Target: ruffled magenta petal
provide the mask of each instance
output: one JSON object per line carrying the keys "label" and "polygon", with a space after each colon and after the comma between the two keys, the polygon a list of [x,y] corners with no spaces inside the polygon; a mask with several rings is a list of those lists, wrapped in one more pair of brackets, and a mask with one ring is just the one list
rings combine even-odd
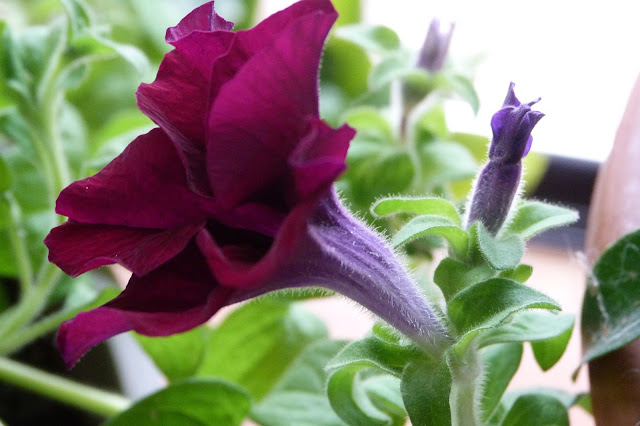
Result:
{"label": "ruffled magenta petal", "polygon": [[136,139],[117,157],[96,175],[73,183],[62,191],[57,201],[56,212],[79,222],[149,228],[169,228],[202,221],[207,217],[207,210],[212,208],[213,200],[200,196],[189,189],[186,182],[185,171],[170,140],[160,129],[155,129]]}
{"label": "ruffled magenta petal", "polygon": [[293,175],[296,201],[306,199],[319,191],[327,191],[333,183],[346,167],[345,160],[350,141],[355,136],[355,130],[346,125],[338,129],[333,129],[318,118],[311,123],[311,130],[307,136],[303,138],[290,157],[289,162]]}
{"label": "ruffled magenta petal", "polygon": [[[305,6],[320,4],[327,6],[327,10],[312,8],[313,12],[298,18],[284,28],[273,42],[250,58],[231,80],[222,86],[214,102],[209,118],[209,138],[207,142],[207,168],[210,184],[216,198],[225,206],[232,206],[245,200],[262,188],[267,187],[286,173],[288,157],[307,131],[309,121],[318,116],[318,98],[317,85],[319,61],[325,38],[337,16],[329,2],[310,1],[301,3]],[[244,41],[238,37],[236,44]],[[235,51],[235,42],[230,51]]]}
{"label": "ruffled magenta petal", "polygon": [[61,268],[64,272],[73,277],[107,264],[119,263],[137,275],[144,275],[161,265],[181,252],[196,233],[204,226],[204,222],[166,230],[161,230],[90,224],[69,221],[51,230],[44,242],[49,249],[49,261]]}
{"label": "ruffled magenta petal", "polygon": [[210,1],[200,6],[192,11],[181,20],[178,25],[168,28],[165,37],[167,43],[173,44],[185,37],[196,31],[210,32],[222,30],[227,31],[231,31],[234,25],[232,22],[227,21],[219,16],[215,11],[214,6],[214,2]]}
{"label": "ruffled magenta petal", "polygon": [[64,322],[59,329],[57,342],[65,363],[70,368],[88,350],[95,345],[117,334],[131,330],[150,336],[164,336],[185,331],[204,323],[228,301],[232,291],[219,286],[212,277],[202,257],[194,246],[190,246],[179,256],[143,277],[133,276],[125,290],[118,297],[99,308],[77,315],[74,319]]}
{"label": "ruffled magenta petal", "polygon": [[[267,251],[261,246],[248,244],[244,241],[239,245],[232,242],[216,243],[220,238],[215,231],[210,232],[204,229],[197,234],[196,239],[197,244],[205,258],[213,275],[221,285],[234,288],[254,288],[261,285],[279,270],[298,247],[305,235],[309,218],[315,208],[317,199],[299,205],[286,217]],[[252,257],[251,253],[261,253],[259,258]]]}

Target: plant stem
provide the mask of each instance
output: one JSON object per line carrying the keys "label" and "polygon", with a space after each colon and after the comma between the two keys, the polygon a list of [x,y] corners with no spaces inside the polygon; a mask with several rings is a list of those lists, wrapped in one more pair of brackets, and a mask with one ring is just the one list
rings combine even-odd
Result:
{"label": "plant stem", "polygon": [[0,380],[37,393],[84,410],[107,417],[113,416],[124,410],[132,403],[121,395],[104,391],[69,380],[14,361],[7,358],[0,357]]}
{"label": "plant stem", "polygon": [[455,360],[451,363],[452,373],[452,386],[450,400],[452,411],[452,424],[459,426],[478,426],[481,424],[478,406],[478,392],[481,388],[479,383],[482,378],[482,368],[478,354],[477,349],[473,347],[469,347],[465,355],[465,359],[461,361]]}
{"label": "plant stem", "polygon": [[[28,324],[31,320],[41,313],[46,304],[49,297],[55,286],[59,280],[63,272],[54,265],[49,263],[48,267],[41,276],[36,285],[28,291],[3,319],[3,321],[0,325],[0,335],[3,341],[12,333],[17,331]],[[0,346],[0,354],[5,354],[4,347]],[[29,341],[24,341],[25,345]],[[20,348],[16,347],[14,350]]]}
{"label": "plant stem", "polygon": [[33,283],[33,276],[32,267],[25,239],[25,232],[22,223],[22,215],[15,199],[11,193],[7,192],[4,196],[8,204],[8,215],[7,213],[8,225],[7,229],[18,270],[18,274],[21,292],[23,294],[29,292]]}

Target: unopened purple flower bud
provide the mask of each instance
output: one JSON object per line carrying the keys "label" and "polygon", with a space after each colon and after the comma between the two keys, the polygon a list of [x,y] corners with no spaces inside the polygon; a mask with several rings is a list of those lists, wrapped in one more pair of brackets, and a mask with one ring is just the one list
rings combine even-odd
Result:
{"label": "unopened purple flower bud", "polygon": [[523,104],[516,98],[514,91],[514,83],[510,83],[506,98],[501,109],[493,115],[491,122],[493,137],[489,150],[489,161],[478,177],[470,206],[467,224],[468,228],[474,221],[481,221],[486,228],[491,234],[496,235],[507,217],[511,206],[519,188],[522,169],[521,160],[528,154],[532,141],[531,132],[537,123],[545,114],[530,108],[541,99]]}
{"label": "unopened purple flower bud", "polygon": [[443,24],[437,19],[433,19],[430,24],[427,34],[419,55],[418,66],[432,72],[437,72],[442,69],[446,58],[453,33],[454,23],[449,23]]}

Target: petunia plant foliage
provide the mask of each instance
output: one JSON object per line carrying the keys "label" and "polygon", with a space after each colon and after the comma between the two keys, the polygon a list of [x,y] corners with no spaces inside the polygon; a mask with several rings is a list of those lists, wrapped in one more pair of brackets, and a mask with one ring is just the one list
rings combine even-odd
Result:
{"label": "petunia plant foliage", "polygon": [[[575,404],[588,408],[588,397],[554,389],[510,390],[508,386],[520,363],[525,342],[529,342],[541,370],[548,370],[562,357],[575,323],[553,299],[526,285],[533,268],[521,262],[527,240],[544,231],[577,221],[577,213],[566,208],[523,198],[523,160],[532,183],[544,162],[529,154],[534,126],[543,118],[534,101],[523,103],[516,96],[513,82],[490,123],[493,139],[451,131],[445,117],[444,101],[465,102],[476,112],[479,100],[472,83],[472,69],[456,62],[448,50],[454,27],[434,20],[419,53],[404,47],[393,29],[360,24],[361,4],[357,1],[300,0],[251,27],[256,1],[235,2],[242,9],[240,30],[218,10],[233,10],[225,0],[198,4],[166,30],[167,49],[140,41],[155,37],[158,23],[132,1],[125,7],[144,24],[126,34],[132,45],[114,38],[81,0],[61,0],[65,14],[44,25],[16,29],[10,19],[0,25],[0,380],[104,417],[109,425],[150,424],[239,425],[248,418],[260,425],[406,425],[508,425],[568,424],[568,409]],[[138,401],[46,372],[16,360],[28,344],[54,336],[61,360],[68,370],[88,362],[83,356],[98,344],[130,331],[166,380],[166,387]],[[352,300],[376,318],[372,331],[355,342],[332,339],[326,324],[306,308],[306,300],[338,295]],[[612,349],[607,342],[593,340],[586,361]],[[121,289],[117,285],[115,263],[130,272]],[[114,5],[95,5],[103,15],[117,20]],[[0,405],[0,417],[14,416]],[[171,9],[161,1],[157,13]],[[155,79],[146,70],[157,67]]]}

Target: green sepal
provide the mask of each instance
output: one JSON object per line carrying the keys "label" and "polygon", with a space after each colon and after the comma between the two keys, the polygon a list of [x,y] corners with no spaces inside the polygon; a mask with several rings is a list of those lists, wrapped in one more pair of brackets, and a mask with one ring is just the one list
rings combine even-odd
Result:
{"label": "green sepal", "polygon": [[212,425],[229,426],[240,425],[247,414],[251,405],[249,395],[242,389],[236,385],[219,379],[193,379],[173,384],[139,401],[123,412],[106,422],[106,426],[126,426],[133,425],[142,426],[163,424],[168,425],[208,426]]}
{"label": "green sepal", "polygon": [[508,235],[513,234],[524,240],[528,239],[547,230],[557,227],[565,226],[575,222],[580,218],[576,210],[537,201],[524,201],[518,207],[512,219],[506,227],[504,233]]}
{"label": "green sepal", "polygon": [[403,213],[440,216],[448,219],[458,226],[462,223],[458,212],[455,206],[448,200],[441,198],[430,197],[426,198],[398,197],[382,198],[373,204],[371,211],[375,216],[382,217],[399,213]]}
{"label": "green sepal", "polygon": [[585,351],[582,362],[588,362],[629,344],[640,337],[640,290],[640,229],[624,236],[603,253],[594,266],[592,274],[589,278],[582,308],[582,328],[583,344]]}
{"label": "green sepal", "polygon": [[423,215],[414,218],[402,227],[393,237],[392,242],[395,247],[400,246],[418,238],[430,235],[437,235],[446,239],[452,252],[459,258],[464,259],[467,255],[469,244],[469,237],[468,233],[449,219],[441,216],[429,215]]}

